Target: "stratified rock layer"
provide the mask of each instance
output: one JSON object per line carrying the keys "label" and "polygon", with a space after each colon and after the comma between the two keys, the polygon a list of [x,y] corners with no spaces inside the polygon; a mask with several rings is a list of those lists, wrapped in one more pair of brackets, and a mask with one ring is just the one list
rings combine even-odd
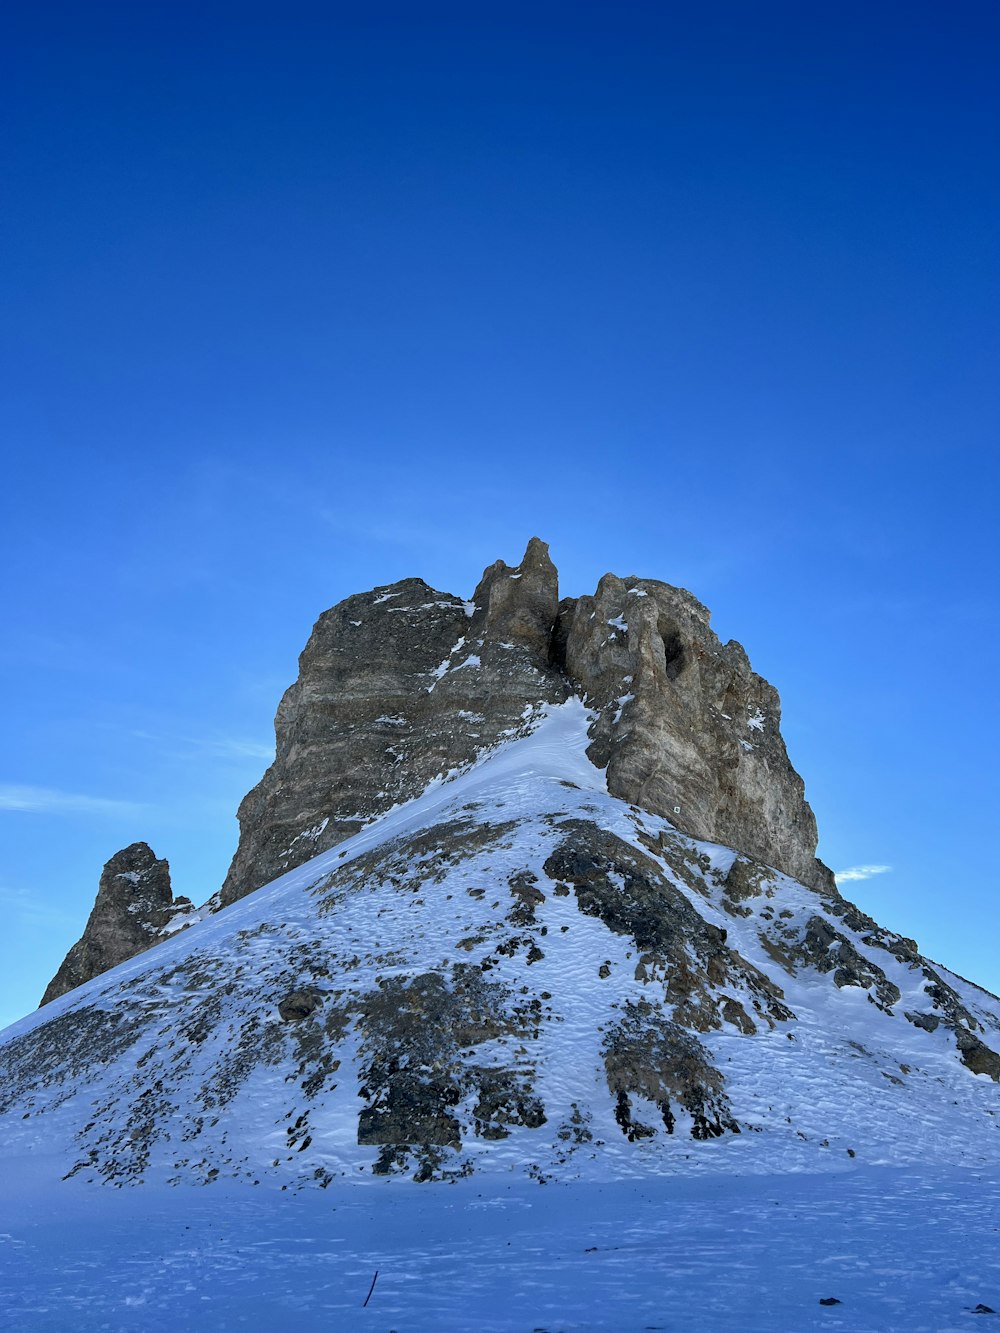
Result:
{"label": "stratified rock layer", "polygon": [[191,906],[187,899],[173,900],[168,861],[158,859],[146,843],[137,842],[116,853],[104,866],[95,903],[81,938],[71,948],[43,995],[43,1005],[151,947],[160,940],[163,929],[178,911]]}
{"label": "stratified rock layer", "polygon": [[595,596],[558,601],[558,577],[545,544],[534,537],[517,568],[498,561],[485,571],[470,603],[411,579],[349,598],[321,616],[301,657],[299,677],[286,693],[276,714],[276,761],[239,807],[241,837],[220,898],[224,906],[350,836],[370,819],[419,794],[436,777],[465,766],[485,751],[530,729],[542,707],[579,693],[596,712],[591,759],[607,771],[610,793],[667,818],[686,833],[727,843],[815,887],[833,891],[832,875],[815,857],[818,830],[800,778],[789,762],[779,727],[781,706],[775,689],[753,672],[739,643],[722,644],[709,626],[709,613],[690,593],[653,580],[603,576]]}
{"label": "stratified rock layer", "polygon": [[688,592],[654,580],[621,579],[609,573],[601,579],[595,596],[563,603],[560,633],[567,675],[588,704],[599,711],[589,757],[600,767],[607,767],[608,791],[642,808],[663,815],[684,832],[735,847],[811,886],[834,891],[833,874],[816,859],[817,826],[800,777],[790,763],[780,731],[780,701],[776,689],[752,670],[744,649],[734,640],[723,645],[710,627],[710,612]]}
{"label": "stratified rock layer", "polygon": [[286,692],[276,713],[276,760],[239,807],[240,843],[221,892],[224,906],[350,836],[376,815],[419,794],[436,777],[467,764],[483,751],[525,732],[543,704],[562,702],[569,694],[568,682],[549,663],[549,642],[558,607],[557,574],[545,544],[534,538],[516,569],[498,561],[486,570],[471,602],[434,590],[420,579],[409,579],[351,597],[321,615],[300,658],[299,678]]}

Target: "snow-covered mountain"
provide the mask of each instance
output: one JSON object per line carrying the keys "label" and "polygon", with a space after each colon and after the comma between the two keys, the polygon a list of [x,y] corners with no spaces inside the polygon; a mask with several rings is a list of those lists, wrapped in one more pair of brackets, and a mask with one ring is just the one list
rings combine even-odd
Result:
{"label": "snow-covered mountain", "polygon": [[[350,599],[321,620],[279,714],[277,763],[242,807],[243,838],[225,894],[186,928],[46,1004],[0,1039],[0,1137],[8,1160],[29,1155],[53,1175],[107,1182],[240,1180],[303,1187],[374,1175],[602,1180],[662,1173],[820,1171],[864,1164],[1000,1165],[1000,1000],[923,958],[914,943],[883,929],[842,898],[815,856],[815,827],[779,735],[777,694],[752,673],[739,645],[719,645],[693,597],[652,581],[604,579],[596,597],[559,605],[540,542],[516,569],[493,565],[470,603],[402,584]],[[253,848],[260,864],[296,863],[258,889]],[[363,652],[343,648],[356,633],[369,636]]]}

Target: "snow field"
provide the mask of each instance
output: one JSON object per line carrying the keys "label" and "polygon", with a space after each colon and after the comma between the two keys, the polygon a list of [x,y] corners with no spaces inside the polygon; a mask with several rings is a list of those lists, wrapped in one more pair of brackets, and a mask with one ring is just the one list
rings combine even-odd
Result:
{"label": "snow field", "polygon": [[[294,1195],[249,1187],[90,1189],[73,1183],[56,1192],[39,1189],[33,1177],[8,1176],[0,1190],[0,1327],[15,1333],[83,1328],[128,1333],[176,1333],[177,1329],[248,1330],[369,1330],[386,1333],[617,1331],[673,1330],[677,1333],[944,1333],[992,1326],[993,1318],[972,1313],[979,1304],[1000,1309],[1000,1173],[863,1168],[840,1174],[679,1178],[564,1185],[470,1180],[415,1189],[395,1180],[344,1185]],[[367,1308],[362,1305],[376,1270],[379,1274]]]}

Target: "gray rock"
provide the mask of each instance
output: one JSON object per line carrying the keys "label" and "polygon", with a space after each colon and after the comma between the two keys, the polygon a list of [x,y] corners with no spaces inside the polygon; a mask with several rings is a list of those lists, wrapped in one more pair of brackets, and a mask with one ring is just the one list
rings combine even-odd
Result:
{"label": "gray rock", "polygon": [[286,1022],[303,1020],[313,1014],[321,1005],[323,1001],[322,993],[314,989],[307,989],[293,991],[284,997],[278,1004],[278,1012],[282,1020]]}
{"label": "gray rock", "polygon": [[882,969],[865,958],[848,938],[839,932],[822,916],[814,915],[807,921],[804,936],[797,948],[797,956],[822,972],[832,972],[835,985],[839,988],[850,986],[874,990],[878,1004],[888,1009],[899,1001],[901,993],[898,987],[888,979]]}
{"label": "gray rock", "polygon": [[72,947],[44,993],[41,1004],[46,1004],[96,976],[148,949],[162,938],[161,932],[178,910],[191,907],[188,899],[172,899],[168,861],[158,859],[146,843],[137,842],[116,853],[104,866],[94,906],[81,938]]}
{"label": "gray rock", "polygon": [[690,1115],[692,1138],[703,1140],[740,1132],[724,1090],[724,1080],[702,1043],[677,1023],[670,1020],[644,999],[622,1005],[623,1016],[604,1038],[604,1062],[609,1089],[616,1099],[616,1120],[629,1141],[654,1137],[654,1128],[634,1119],[632,1096],[642,1097],[656,1105],[667,1134],[674,1133],[678,1108]]}
{"label": "gray rock", "polygon": [[835,893],[831,872],[815,859],[817,825],[781,739],[778,693],[752,670],[737,643],[722,644],[709,628],[709,612],[689,593],[655,581],[604,575],[595,596],[558,601],[558,577],[545,544],[533,537],[516,569],[498,561],[486,569],[470,604],[413,578],[349,598],[321,616],[300,659],[299,677],[282,698],[275,721],[276,761],[239,807],[241,837],[220,898],[224,906],[344,839],[382,812],[419,794],[435,776],[470,763],[483,751],[524,731],[539,708],[579,692],[598,712],[590,757],[607,771],[611,793],[669,818],[684,832],[732,845],[810,885]]}
{"label": "gray rock", "polygon": [[282,698],[275,721],[277,758],[240,806],[240,843],[221,892],[224,906],[346,838],[379,814],[420,794],[434,777],[471,762],[482,752],[527,730],[532,716],[544,704],[565,701],[569,685],[549,661],[551,632],[558,606],[557,574],[543,542],[533,538],[520,565],[513,569],[499,560],[485,571],[471,603],[433,589],[420,579],[410,579],[349,598],[321,616],[300,659],[299,677]]}
{"label": "gray rock", "polygon": [[609,792],[668,819],[687,834],[733,846],[811,886],[835,893],[832,872],[815,858],[818,829],[800,777],[791,766],[780,731],[780,700],[774,688],[752,670],[743,648],[733,640],[723,645],[709,626],[709,611],[688,592],[657,581],[604,575],[594,596],[563,603],[557,640],[565,645],[565,668],[574,686],[600,715],[593,728],[590,756],[599,767],[607,766]]}

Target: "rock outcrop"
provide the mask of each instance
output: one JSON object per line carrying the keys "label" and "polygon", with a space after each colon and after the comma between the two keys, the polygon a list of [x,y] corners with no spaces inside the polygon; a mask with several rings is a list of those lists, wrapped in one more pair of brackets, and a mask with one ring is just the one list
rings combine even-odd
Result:
{"label": "rock outcrop", "polygon": [[[743,648],[733,640],[723,645],[711,629],[709,612],[688,592],[657,581],[605,574],[594,595],[559,601],[558,576],[545,544],[534,537],[516,568],[499,560],[485,570],[470,602],[436,590],[415,577],[350,597],[320,616],[299,661],[299,675],[277,707],[275,760],[239,807],[240,842],[220,893],[208,908],[224,907],[354,835],[363,825],[535,726],[545,708],[579,695],[593,712],[589,757],[606,772],[609,793],[659,815],[690,836],[721,842],[834,896],[833,874],[816,859],[817,825],[780,734],[780,703],[776,690],[752,670]],[[156,942],[165,906],[119,908],[99,896],[96,914],[45,994],[49,999]]]}
{"label": "rock outcrop", "polygon": [[558,576],[545,544],[533,537],[517,568],[498,561],[486,569],[470,603],[413,578],[349,598],[321,616],[300,659],[299,677],[286,693],[276,714],[276,760],[239,807],[240,842],[220,896],[224,906],[345,839],[374,817],[422,792],[433,778],[463,767],[491,748],[530,729],[541,708],[578,693],[596,713],[590,757],[607,770],[610,793],[671,820],[686,833],[730,844],[814,887],[834,892],[832,873],[816,860],[817,826],[780,734],[780,703],[775,689],[753,672],[739,643],[722,644],[709,626],[709,612],[689,593],[651,579],[603,577],[594,596],[558,601]]}
{"label": "rock outcrop", "polygon": [[484,751],[527,731],[543,704],[563,702],[571,690],[566,679],[549,661],[551,633],[558,609],[557,574],[544,543],[534,538],[516,569],[500,561],[487,568],[470,602],[432,589],[420,579],[409,579],[349,598],[321,615],[301,656],[298,680],[284,694],[276,714],[276,760],[239,807],[240,843],[221,892],[224,906],[350,836],[372,818],[420,793],[436,777],[468,764]]}
{"label": "rock outcrop", "polygon": [[159,859],[145,842],[137,842],[116,853],[104,866],[95,903],[81,938],[72,947],[44,993],[41,1004],[45,1004],[151,947],[163,938],[164,930],[178,915],[191,909],[192,905],[185,897],[172,898],[168,861]]}
{"label": "rock outcrop", "polygon": [[591,759],[607,769],[609,792],[645,809],[662,815],[687,834],[733,846],[811,886],[834,892],[833,873],[816,859],[817,826],[800,777],[790,763],[780,731],[780,701],[776,690],[752,670],[745,651],[735,640],[722,644],[710,627],[710,612],[688,592],[658,581],[604,575],[595,594],[562,603],[559,637],[569,681],[600,714],[592,730]]}

